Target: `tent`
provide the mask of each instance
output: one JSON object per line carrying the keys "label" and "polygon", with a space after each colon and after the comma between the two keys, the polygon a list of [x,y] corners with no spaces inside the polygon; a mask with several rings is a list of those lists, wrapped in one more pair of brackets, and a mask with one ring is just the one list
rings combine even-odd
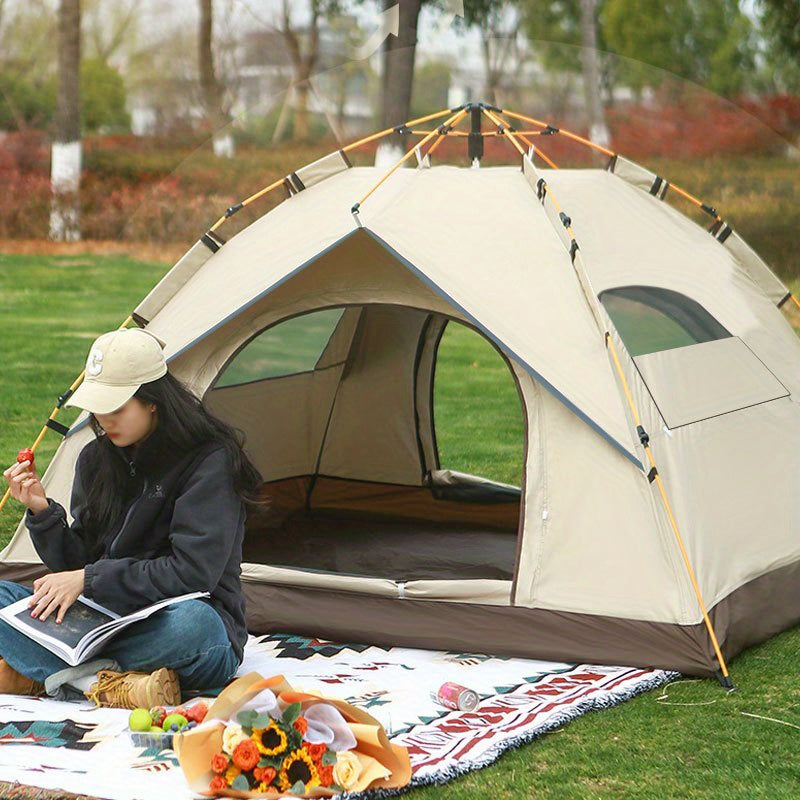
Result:
{"label": "tent", "polygon": [[[714,209],[618,154],[540,121],[477,103],[395,128],[402,133],[443,116],[391,170],[351,166],[347,152],[393,132],[386,130],[310,164],[227,211],[137,306],[130,319],[165,339],[171,370],[195,389],[218,415],[244,430],[272,506],[250,516],[244,548],[243,576],[251,632],[287,631],[337,640],[674,669],[730,682],[726,659],[800,620],[799,543],[800,343],[778,307],[793,296]],[[516,383],[525,425],[523,484],[512,486],[450,469],[439,459],[431,390],[442,332],[454,320],[493,343]],[[67,502],[77,454],[93,435],[81,416],[64,438],[44,478],[49,495]],[[566,137],[603,155],[605,168],[541,169],[536,134]],[[43,570],[22,523],[0,557],[1,577],[27,579]],[[219,229],[239,208],[283,186],[287,199],[226,242]],[[467,137],[472,167],[431,166],[430,154],[465,121],[472,121]],[[516,149],[512,166],[478,167],[485,135],[502,136]],[[262,354],[284,336],[310,342],[304,363],[276,363]],[[664,201],[678,194],[711,217],[708,230]],[[236,376],[245,360],[264,368],[257,378]]]}

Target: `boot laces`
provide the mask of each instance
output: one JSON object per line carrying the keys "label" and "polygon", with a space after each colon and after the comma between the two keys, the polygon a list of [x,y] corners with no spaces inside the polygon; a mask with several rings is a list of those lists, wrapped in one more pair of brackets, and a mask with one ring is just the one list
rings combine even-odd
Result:
{"label": "boot laces", "polygon": [[98,706],[104,705],[112,707],[129,707],[131,700],[131,693],[135,680],[141,676],[137,673],[119,673],[111,671],[100,671],[97,676],[98,680],[84,695]]}

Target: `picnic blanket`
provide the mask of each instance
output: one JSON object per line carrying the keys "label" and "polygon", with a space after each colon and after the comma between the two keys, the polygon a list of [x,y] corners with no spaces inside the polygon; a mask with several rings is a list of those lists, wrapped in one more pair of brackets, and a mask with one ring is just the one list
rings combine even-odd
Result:
{"label": "picnic blanket", "polygon": [[[239,675],[255,671],[265,676],[283,674],[296,689],[319,691],[363,708],[383,724],[393,742],[408,748],[413,771],[411,786],[441,782],[491,763],[505,750],[533,739],[586,712],[610,707],[677,677],[676,673],[627,667],[559,663],[466,653],[344,644],[286,634],[249,638]],[[0,694],[0,781],[120,800],[168,796],[172,800],[189,800],[196,797],[189,789],[172,750],[135,747],[127,731],[127,710],[95,708],[91,703],[71,703]],[[481,700],[471,712],[449,710],[430,696],[447,680],[476,690]]]}

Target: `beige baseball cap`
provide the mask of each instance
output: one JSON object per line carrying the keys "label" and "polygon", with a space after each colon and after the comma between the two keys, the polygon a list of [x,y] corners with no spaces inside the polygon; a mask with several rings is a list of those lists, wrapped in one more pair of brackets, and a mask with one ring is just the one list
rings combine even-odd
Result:
{"label": "beige baseball cap", "polygon": [[126,403],[142,384],[156,380],[168,372],[163,350],[165,343],[148,331],[135,328],[123,328],[104,334],[97,338],[90,349],[86,363],[84,380],[65,405],[78,407],[97,414],[111,413]]}

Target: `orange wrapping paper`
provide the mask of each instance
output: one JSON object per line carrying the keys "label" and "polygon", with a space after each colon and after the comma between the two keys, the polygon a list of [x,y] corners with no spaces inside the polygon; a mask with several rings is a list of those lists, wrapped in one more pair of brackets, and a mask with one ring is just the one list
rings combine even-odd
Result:
{"label": "orange wrapping paper", "polygon": [[[211,769],[211,758],[222,750],[222,735],[225,722],[233,719],[240,708],[264,689],[270,689],[275,695],[281,708],[299,701],[303,712],[315,703],[326,703],[335,707],[341,713],[357,740],[354,751],[363,769],[357,781],[348,791],[362,791],[368,788],[394,788],[406,785],[411,778],[411,765],[406,749],[392,744],[381,724],[366,712],[338,699],[294,691],[282,674],[266,678],[254,672],[233,681],[213,702],[202,725],[189,731],[174,735],[173,746],[191,790],[207,796],[219,796],[239,798],[272,797],[296,797],[301,796],[277,791],[266,793],[228,789],[213,791],[208,787],[214,775]],[[337,793],[325,787],[312,787],[303,797],[332,797]]]}

